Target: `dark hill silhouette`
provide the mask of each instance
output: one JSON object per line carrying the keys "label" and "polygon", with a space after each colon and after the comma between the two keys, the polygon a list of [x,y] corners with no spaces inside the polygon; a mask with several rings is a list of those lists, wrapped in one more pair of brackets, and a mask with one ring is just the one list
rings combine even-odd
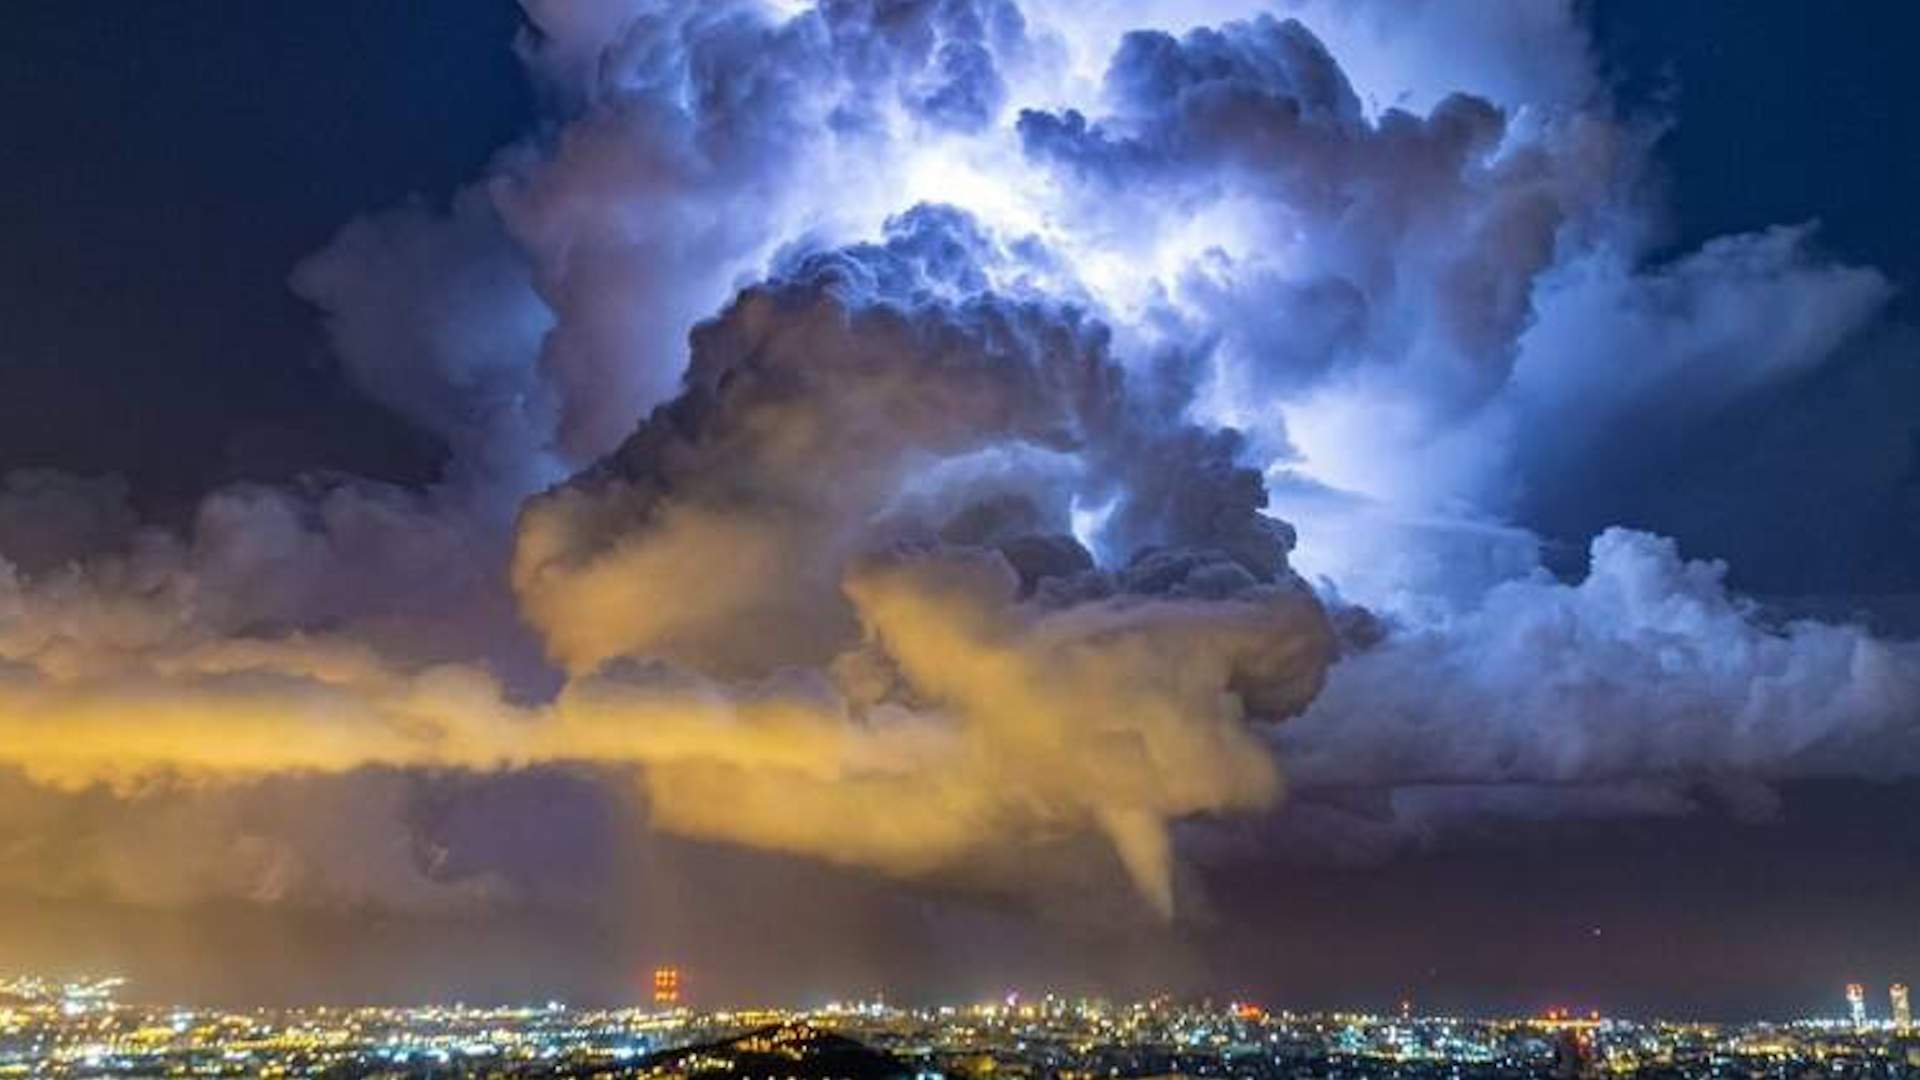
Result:
{"label": "dark hill silhouette", "polygon": [[790,1077],[802,1080],[891,1080],[912,1075],[913,1070],[892,1055],[867,1046],[855,1040],[802,1023],[770,1025],[724,1041],[673,1049],[652,1055],[638,1063],[638,1072],[690,1080],[783,1080]]}
{"label": "dark hill silhouette", "polygon": [[588,1077],[622,1080],[907,1080],[915,1071],[892,1055],[834,1033],[798,1022],[763,1026],[731,1038],[661,1051],[638,1059],[614,1062],[598,1058],[504,1065],[472,1069],[439,1067],[405,1073],[415,1080],[436,1080],[457,1076],[531,1078],[541,1080]]}

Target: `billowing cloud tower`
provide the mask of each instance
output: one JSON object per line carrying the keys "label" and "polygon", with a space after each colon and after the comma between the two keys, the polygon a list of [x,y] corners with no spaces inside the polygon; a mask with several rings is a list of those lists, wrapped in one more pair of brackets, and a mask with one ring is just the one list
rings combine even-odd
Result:
{"label": "billowing cloud tower", "polygon": [[[213,492],[185,534],[141,525],[112,484],[16,473],[0,489],[0,756],[23,819],[92,838],[64,851],[0,842],[0,867],[48,892],[142,892],[121,868],[142,800],[194,791],[172,841],[221,865],[165,897],[330,895],[413,906],[541,894],[512,851],[475,853],[405,785],[456,774],[482,791],[556,769],[595,789],[631,793],[646,831],[759,848],[908,879],[1019,891],[1004,867],[1092,840],[1106,872],[1163,917],[1179,910],[1179,837],[1280,805],[1371,806],[1364,827],[1392,834],[1423,817],[1673,806],[1696,783],[1909,770],[1920,653],[1850,626],[1772,620],[1667,540],[1618,529],[1596,539],[1582,580],[1554,579],[1519,511],[1533,492],[1587,476],[1619,418],[1655,409],[1678,425],[1825,360],[1877,314],[1890,288],[1877,272],[1822,262],[1804,228],[1726,238],[1655,265],[1648,122],[1616,113],[1569,4],[1070,3],[1065,0],[527,0],[521,53],[552,114],[440,212],[411,207],[356,221],[294,272],[293,287],[323,312],[344,370],[371,395],[448,445],[448,475],[425,492],[347,478]],[[405,838],[369,871],[327,830],[256,809],[296,782],[358,807],[340,829]]]}

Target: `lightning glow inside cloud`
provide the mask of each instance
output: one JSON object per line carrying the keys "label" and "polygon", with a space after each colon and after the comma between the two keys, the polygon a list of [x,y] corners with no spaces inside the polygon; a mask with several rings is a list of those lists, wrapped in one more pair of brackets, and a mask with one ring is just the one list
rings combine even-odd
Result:
{"label": "lightning glow inside cloud", "polygon": [[[427,494],[362,483],[213,493],[184,537],[130,521],[122,492],[56,475],[11,477],[0,506],[0,759],[43,787],[250,784],[277,775],[584,766],[643,791],[653,828],[917,877],[949,875],[1065,837],[1096,836],[1151,910],[1177,910],[1176,823],[1271,810],[1292,771],[1300,800],[1317,789],[1677,785],[1730,771],[1766,779],[1888,766],[1882,743],[1906,738],[1920,684],[1913,647],[1837,626],[1774,627],[1664,540],[1620,531],[1598,539],[1583,583],[1550,580],[1535,537],[1508,518],[1520,493],[1605,453],[1609,420],[1656,406],[1677,423],[1827,359],[1887,298],[1880,274],[1819,261],[1796,229],[1728,239],[1649,269],[1648,132],[1613,113],[1570,4],[1068,3],[1063,0],[529,0],[522,56],[560,108],[551,133],[510,149],[443,214],[404,210],[355,222],[294,274],[359,385],[453,449],[449,477]],[[282,878],[311,839],[283,835],[281,857],[248,862]]]}

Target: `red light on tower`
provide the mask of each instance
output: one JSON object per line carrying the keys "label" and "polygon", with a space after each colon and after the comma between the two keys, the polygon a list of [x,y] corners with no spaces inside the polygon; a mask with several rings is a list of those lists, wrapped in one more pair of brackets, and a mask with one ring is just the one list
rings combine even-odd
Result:
{"label": "red light on tower", "polygon": [[680,971],[674,967],[661,967],[653,971],[653,1001],[656,1006],[670,1008],[678,1005],[680,1001]]}

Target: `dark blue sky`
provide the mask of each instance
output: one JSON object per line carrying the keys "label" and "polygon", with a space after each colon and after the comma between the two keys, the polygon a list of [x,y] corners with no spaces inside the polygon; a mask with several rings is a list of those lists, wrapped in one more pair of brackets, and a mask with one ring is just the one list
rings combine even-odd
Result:
{"label": "dark blue sky", "polygon": [[1920,183],[1920,140],[1912,137],[1908,103],[1920,95],[1920,80],[1899,47],[1920,24],[1911,5],[1866,2],[1836,7],[1779,0],[1696,0],[1684,3],[1626,0],[1588,6],[1602,54],[1626,103],[1674,118],[1658,149],[1671,216],[1671,251],[1687,251],[1714,237],[1778,224],[1818,221],[1823,248],[1834,258],[1878,267],[1897,284],[1890,321],[1820,373],[1734,407],[1702,430],[1675,433],[1651,418],[1646,430],[1622,433],[1614,473],[1580,492],[1549,493],[1534,505],[1537,526],[1574,540],[1611,521],[1634,523],[1678,536],[1701,552],[1731,559],[1742,585],[1769,593],[1866,595],[1920,590],[1920,456],[1920,341],[1911,330],[1920,271],[1920,212],[1910,196]]}
{"label": "dark blue sky", "polygon": [[519,14],[510,0],[302,3],[82,2],[23,6],[0,37],[0,99],[10,164],[0,179],[10,253],[0,264],[0,325],[6,329],[0,368],[0,463],[127,473],[149,501],[184,501],[214,482],[320,466],[413,478],[432,473],[435,448],[368,403],[333,373],[312,314],[285,286],[289,269],[353,216],[418,195],[439,199],[530,125],[530,98],[511,49]]}
{"label": "dark blue sky", "polygon": [[1834,252],[1878,266],[1911,283],[1920,261],[1912,243],[1916,214],[1908,196],[1920,178],[1920,144],[1910,135],[1910,105],[1920,83],[1900,45],[1919,27],[1910,5],[1875,2],[1830,6],[1781,0],[1696,0],[1675,4],[1644,0],[1609,0],[1588,5],[1601,50],[1630,102],[1670,101],[1678,121],[1661,145],[1680,246],[1775,223],[1819,219]]}

